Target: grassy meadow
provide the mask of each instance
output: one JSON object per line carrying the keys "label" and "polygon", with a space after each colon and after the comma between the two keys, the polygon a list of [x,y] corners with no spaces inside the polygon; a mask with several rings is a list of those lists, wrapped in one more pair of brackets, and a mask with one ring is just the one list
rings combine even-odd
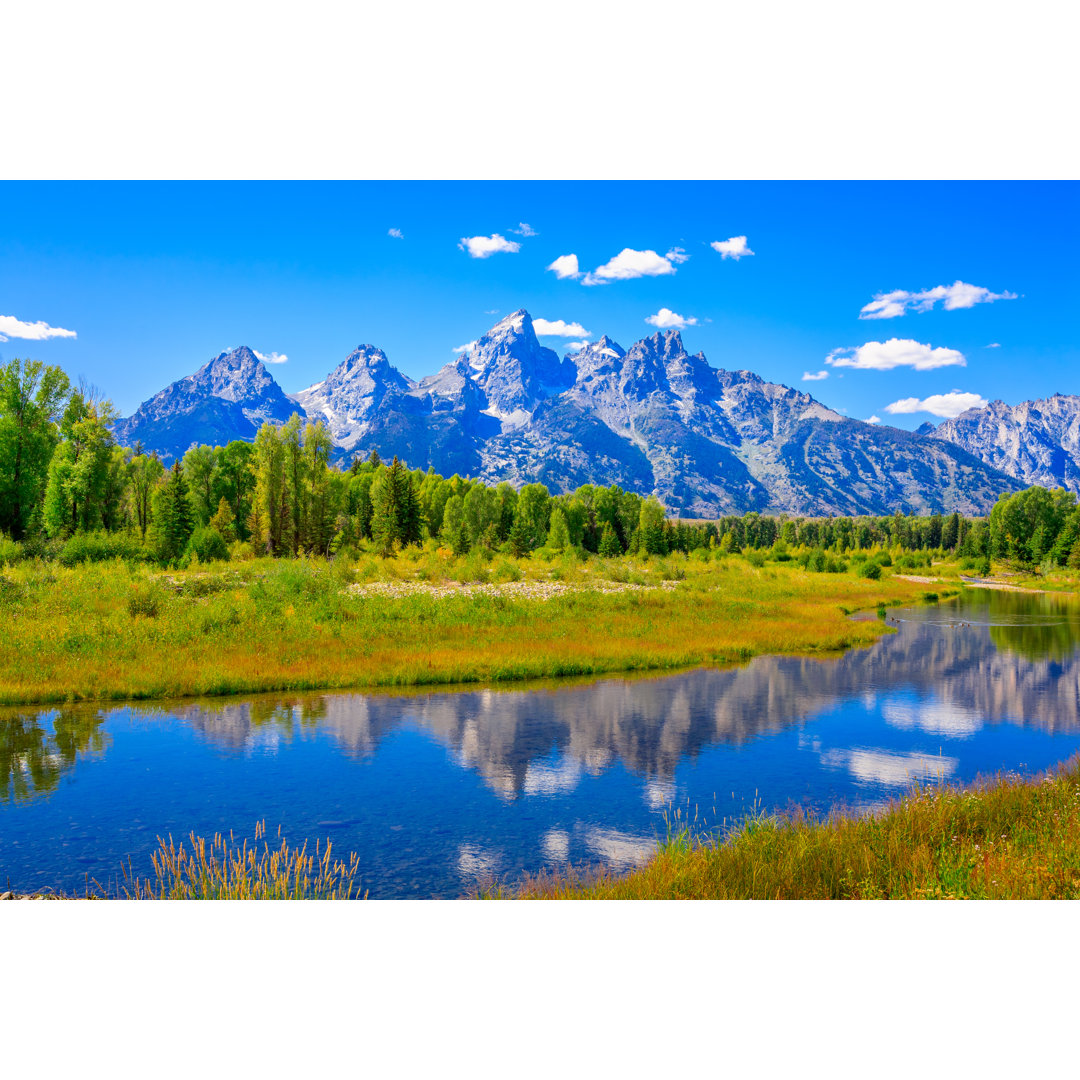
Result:
{"label": "grassy meadow", "polygon": [[520,896],[538,899],[1080,899],[1080,762],[1033,781],[1010,776],[973,788],[919,788],[882,811],[867,817],[834,817],[823,821],[796,817],[753,819],[725,839],[695,839],[689,829],[676,830],[647,864],[627,875],[546,876],[527,883]]}
{"label": "grassy meadow", "polygon": [[369,553],[354,559],[248,560],[162,572],[142,564],[116,560],[69,567],[29,559],[0,571],[0,703],[21,704],[177,697],[289,690],[428,685],[666,669],[743,660],[760,653],[826,653],[871,642],[887,629],[878,621],[850,621],[848,611],[918,601],[927,586],[894,577],[889,570],[878,581],[851,573],[812,573],[795,564],[717,553],[586,560],[577,555],[480,558],[476,553],[461,558],[431,544],[385,559]]}

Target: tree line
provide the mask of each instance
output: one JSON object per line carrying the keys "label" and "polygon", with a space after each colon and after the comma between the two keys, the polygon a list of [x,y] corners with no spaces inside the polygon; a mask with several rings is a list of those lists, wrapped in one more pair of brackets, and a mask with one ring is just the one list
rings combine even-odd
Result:
{"label": "tree line", "polygon": [[117,411],[91,387],[73,387],[60,368],[17,359],[0,368],[0,533],[33,551],[62,543],[91,557],[94,550],[136,554],[164,563],[227,558],[240,544],[247,553],[294,557],[303,553],[326,555],[366,545],[385,555],[432,538],[461,556],[479,548],[521,556],[540,548],[555,551],[574,549],[603,556],[689,552],[703,548],[729,552],[795,548],[840,554],[894,548],[1080,567],[1080,510],[1072,493],[1035,487],[1011,496],[1003,495],[986,518],[969,518],[957,514],[864,516],[823,518],[749,513],[698,523],[669,518],[656,498],[587,483],[570,493],[552,495],[542,483],[512,486],[412,469],[398,459],[384,463],[376,451],[343,467],[332,462],[333,443],[325,424],[292,417],[285,425],[264,424],[252,442],[237,440],[223,446],[194,446],[167,469],[153,452],[119,446],[111,432]]}

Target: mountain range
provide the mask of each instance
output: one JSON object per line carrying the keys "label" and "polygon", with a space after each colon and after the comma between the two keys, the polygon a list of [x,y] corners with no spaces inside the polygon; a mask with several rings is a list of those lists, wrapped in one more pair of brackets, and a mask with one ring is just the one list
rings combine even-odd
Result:
{"label": "mountain range", "polygon": [[1012,410],[998,402],[926,431],[910,432],[848,419],[803,392],[764,380],[751,371],[714,369],[702,353],[688,354],[677,330],[657,333],[625,349],[606,336],[562,358],[539,342],[528,313],[521,309],[500,321],[455,360],[418,382],[406,377],[373,345],[360,345],[321,382],[287,397],[250,348],[221,353],[195,373],[163,390],[114,427],[119,440],[172,459],[197,444],[252,438],[262,422],[283,423],[294,411],[326,423],[341,459],[377,450],[384,459],[396,454],[411,466],[515,484],[541,482],[560,493],[589,482],[656,494],[670,512],[694,518],[753,510],[807,515],[951,511],[985,513],[1002,492],[1016,491],[1061,469],[1075,484],[1080,476],[1080,398],[1057,398]]}

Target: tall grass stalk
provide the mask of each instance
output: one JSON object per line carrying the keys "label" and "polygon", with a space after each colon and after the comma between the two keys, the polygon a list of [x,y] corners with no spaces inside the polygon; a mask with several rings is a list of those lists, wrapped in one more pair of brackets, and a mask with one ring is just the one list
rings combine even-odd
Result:
{"label": "tall grass stalk", "polygon": [[136,879],[126,870],[123,891],[127,899],[215,900],[360,899],[356,878],[359,868],[358,857],[354,852],[347,863],[332,859],[332,845],[328,839],[324,851],[317,842],[315,855],[307,855],[306,844],[292,849],[283,838],[273,850],[266,840],[265,823],[256,825],[254,844],[250,847],[246,838],[238,844],[231,831],[227,839],[219,832],[209,842],[191,832],[189,839],[190,847],[159,838],[159,848],[152,856],[155,879]]}

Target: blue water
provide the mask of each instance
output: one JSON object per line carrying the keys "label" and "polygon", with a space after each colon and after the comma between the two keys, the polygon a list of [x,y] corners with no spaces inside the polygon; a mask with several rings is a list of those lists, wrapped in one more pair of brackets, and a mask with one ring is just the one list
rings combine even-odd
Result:
{"label": "blue water", "polygon": [[834,659],[761,657],[740,668],[696,670],[676,675],[512,690],[473,690],[402,695],[322,694],[209,700],[194,704],[0,712],[0,888],[82,893],[89,882],[116,883],[125,865],[146,876],[158,837],[233,831],[249,838],[258,820],[293,843],[331,839],[337,852],[359,854],[361,885],[375,898],[460,896],[493,877],[510,884],[526,873],[573,864],[628,869],[650,853],[674,810],[706,827],[730,824],[751,810],[868,808],[900,794],[914,782],[964,782],[1000,772],[1032,774],[1080,753],[1080,609],[1054,597],[982,592],[964,601],[889,613],[898,633]]}

